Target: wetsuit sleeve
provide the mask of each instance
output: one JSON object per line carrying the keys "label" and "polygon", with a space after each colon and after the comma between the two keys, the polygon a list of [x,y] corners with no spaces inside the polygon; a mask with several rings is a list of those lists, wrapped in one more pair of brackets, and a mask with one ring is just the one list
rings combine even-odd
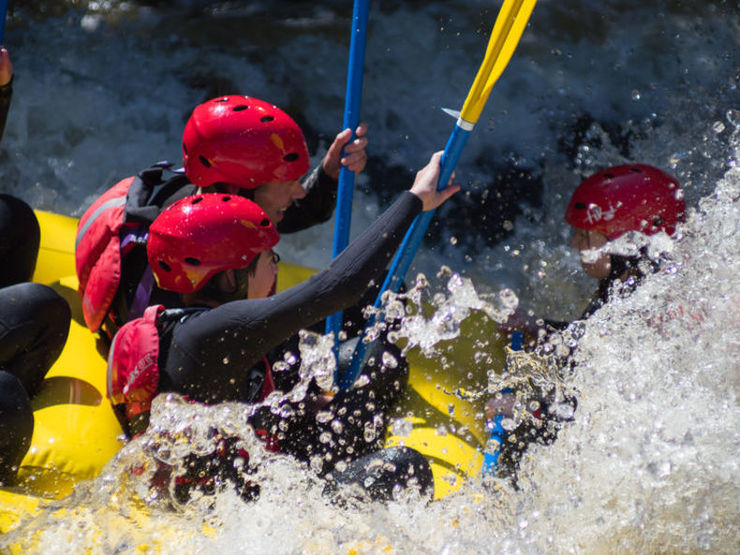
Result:
{"label": "wetsuit sleeve", "polygon": [[8,113],[11,101],[13,89],[12,90],[13,77],[5,86],[0,86],[0,141],[4,133]]}
{"label": "wetsuit sleeve", "polygon": [[369,285],[380,277],[400,244],[405,232],[422,207],[421,199],[406,191],[381,217],[343,251],[328,267],[303,283],[269,298],[235,301],[198,313],[176,327],[169,352],[166,371],[176,391],[189,395],[195,400],[215,402],[230,400],[247,400],[247,370],[259,362],[266,353],[301,330],[339,310],[358,302]]}
{"label": "wetsuit sleeve", "polygon": [[306,178],[302,184],[306,193],[305,197],[295,201],[285,212],[283,220],[278,225],[278,232],[283,233],[293,233],[327,221],[331,218],[336,204],[338,182],[329,176],[323,169],[322,165],[318,165]]}

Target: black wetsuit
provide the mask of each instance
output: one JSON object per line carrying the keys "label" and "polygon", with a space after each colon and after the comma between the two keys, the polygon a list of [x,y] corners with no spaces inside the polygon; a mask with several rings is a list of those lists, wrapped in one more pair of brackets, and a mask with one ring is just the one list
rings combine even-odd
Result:
{"label": "black wetsuit", "polygon": [[2,138],[6,123],[12,96],[12,85],[13,79],[11,76],[11,80],[6,84],[0,87],[0,141]]}
{"label": "black wetsuit", "polygon": [[[184,394],[194,400],[209,403],[228,401],[254,402],[258,400],[265,374],[263,358],[268,352],[273,364],[287,349],[298,355],[294,334],[335,312],[357,303],[373,281],[379,279],[401,241],[406,230],[423,206],[420,199],[407,191],[369,228],[323,271],[291,289],[267,298],[228,302],[216,308],[190,308],[180,316],[175,312],[164,318],[160,331],[160,391]],[[408,367],[398,348],[381,340],[372,347],[364,373],[370,379],[368,384],[337,395],[322,411],[333,417],[321,423],[316,418],[318,389],[314,384],[305,400],[295,404],[290,418],[278,417],[265,407],[254,416],[254,425],[278,436],[283,450],[305,461],[316,455],[322,456],[324,474],[332,471],[338,461],[351,462],[350,467],[331,476],[339,482],[356,482],[367,477],[363,470],[387,473],[384,477],[374,476],[374,483],[392,485],[366,491],[377,499],[389,495],[393,485],[410,477],[427,492],[431,489],[432,479],[428,464],[417,452],[404,448],[376,454],[382,446],[387,425],[388,411],[407,381]],[[389,456],[396,461],[379,471],[372,462]],[[341,421],[341,430],[331,424],[334,420]],[[284,378],[275,372],[277,382]]]}
{"label": "black wetsuit", "polygon": [[[61,352],[67,338],[71,315],[67,302],[51,288],[35,283],[29,283],[34,273],[40,241],[40,228],[34,212],[27,203],[10,195],[0,193],[0,486],[13,483],[17,470],[31,443],[34,423],[30,400],[40,389],[44,377]],[[3,134],[12,95],[12,80],[0,88],[0,139]]]}
{"label": "black wetsuit", "polygon": [[69,305],[60,295],[45,285],[29,282],[34,272],[40,239],[39,225],[32,210],[25,202],[9,195],[0,195],[0,484],[12,483],[18,466],[30,446],[33,429],[33,414],[29,400],[39,392],[44,377],[61,352],[66,341],[71,317]]}

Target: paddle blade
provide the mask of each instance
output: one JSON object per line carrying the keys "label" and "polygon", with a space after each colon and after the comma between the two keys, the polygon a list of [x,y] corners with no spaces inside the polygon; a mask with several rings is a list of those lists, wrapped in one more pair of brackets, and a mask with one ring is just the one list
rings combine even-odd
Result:
{"label": "paddle blade", "polygon": [[534,8],[537,0],[506,0],[503,5],[496,20],[487,48],[485,56],[461,112],[462,119],[470,123],[476,123],[485,105],[494,85],[508,64],[517,46]]}

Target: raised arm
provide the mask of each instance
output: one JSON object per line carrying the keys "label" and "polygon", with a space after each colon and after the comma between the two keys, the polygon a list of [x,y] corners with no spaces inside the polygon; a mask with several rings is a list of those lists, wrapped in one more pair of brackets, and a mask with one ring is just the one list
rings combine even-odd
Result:
{"label": "raised arm", "polygon": [[[460,188],[452,185],[440,191],[436,190],[441,152],[437,153],[419,173],[411,190],[406,192],[326,268],[302,284],[271,297],[230,302],[192,317],[180,328],[179,336],[174,339],[170,356],[178,359],[178,366],[190,366],[190,361],[199,361],[199,367],[210,370],[197,372],[188,378],[194,390],[211,391],[218,387],[225,394],[233,393],[235,383],[240,383],[244,377],[244,370],[259,362],[268,351],[303,329],[337,311],[357,303],[372,282],[379,279],[401,242],[408,227],[421,210],[436,208]],[[225,365],[224,360],[232,361]]]}

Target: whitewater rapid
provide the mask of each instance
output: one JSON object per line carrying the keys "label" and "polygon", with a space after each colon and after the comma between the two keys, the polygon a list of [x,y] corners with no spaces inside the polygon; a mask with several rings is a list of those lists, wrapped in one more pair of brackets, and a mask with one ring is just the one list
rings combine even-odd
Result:
{"label": "whitewater rapid", "polygon": [[[581,274],[577,256],[568,249],[569,232],[562,219],[569,194],[580,178],[601,167],[632,160],[653,164],[675,174],[685,189],[690,214],[677,242],[667,247],[669,263],[626,298],[616,298],[585,322],[569,374],[551,377],[578,397],[578,409],[552,446],[532,448],[522,465],[518,490],[503,482],[466,484],[460,492],[429,504],[413,497],[389,504],[336,507],[321,495],[322,486],[312,473],[286,457],[269,457],[261,472],[262,496],[248,505],[230,491],[173,512],[151,498],[145,519],[133,494],[148,498],[143,483],[127,476],[127,464],[143,458],[146,445],[132,442],[104,473],[61,504],[65,516],[49,511],[0,542],[34,540],[40,553],[145,551],[166,537],[161,552],[394,553],[532,553],[691,552],[736,553],[740,550],[740,409],[739,405],[740,269],[738,202],[740,198],[737,12],[729,3],[660,2],[658,7],[635,1],[554,3],[541,0],[510,68],[495,89],[483,123],[459,169],[472,201],[442,215],[447,227],[422,252],[413,272],[423,271],[431,281],[437,305],[459,315],[477,303],[456,297],[436,275],[443,263],[467,278],[483,303],[513,290],[521,305],[549,318],[566,319],[579,314],[596,284]],[[83,14],[70,8],[58,16],[28,20],[7,32],[17,71],[16,93],[0,155],[4,190],[21,195],[37,207],[77,215],[103,188],[155,159],[179,157],[179,139],[187,108],[202,100],[204,79],[229,74],[240,88],[255,90],[283,106],[301,107],[302,118],[313,124],[317,160],[339,121],[344,76],[346,8],[310,6],[303,19],[282,17],[293,5],[275,1],[281,16],[270,16],[269,3],[225,3],[197,20],[155,8],[118,12],[121,2],[100,3]],[[471,53],[482,45],[482,21],[493,17],[486,2],[433,2],[376,8],[373,40],[385,47],[369,52],[366,100],[382,177],[407,176],[442,145],[452,124],[438,109],[458,103],[478,61]],[[491,176],[503,166],[540,175],[533,198],[508,200],[516,209],[495,225],[508,231],[499,241],[488,240],[468,211],[488,189],[490,199],[505,194],[510,181],[495,182]],[[243,432],[244,406],[196,407],[173,403],[160,405],[161,425],[218,424]],[[280,243],[284,258],[319,267],[329,259],[330,223],[295,240]],[[355,229],[360,229],[380,211],[385,199],[367,180],[356,194]],[[434,346],[441,330],[419,325],[417,343]],[[223,30],[228,15],[247,27],[243,37]],[[574,124],[584,113],[592,116],[580,128]],[[273,30],[259,35],[261,23]]]}

